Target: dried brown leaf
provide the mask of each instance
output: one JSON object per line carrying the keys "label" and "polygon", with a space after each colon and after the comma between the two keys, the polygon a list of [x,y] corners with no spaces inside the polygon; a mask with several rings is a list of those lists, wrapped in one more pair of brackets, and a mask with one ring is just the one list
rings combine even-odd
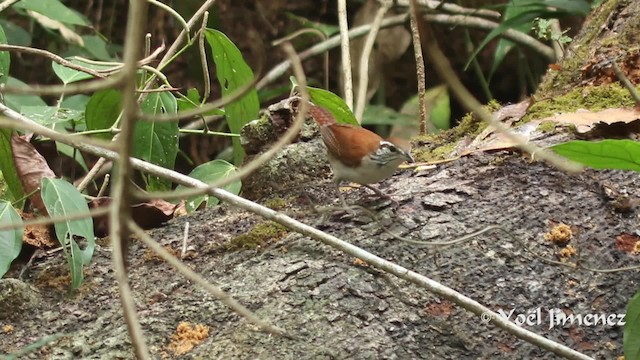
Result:
{"label": "dried brown leaf", "polygon": [[47,215],[47,211],[42,200],[41,195],[39,190],[42,182],[42,178],[47,177],[53,178],[56,177],[54,173],[49,166],[45,159],[25,137],[13,134],[11,138],[11,144],[12,154],[17,173],[21,180],[25,193],[27,194],[34,193],[29,198],[36,209],[41,213]]}

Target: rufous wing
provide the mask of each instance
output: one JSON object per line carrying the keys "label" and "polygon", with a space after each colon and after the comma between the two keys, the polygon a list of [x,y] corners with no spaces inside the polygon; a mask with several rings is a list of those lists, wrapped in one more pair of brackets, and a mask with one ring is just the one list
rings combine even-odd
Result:
{"label": "rufous wing", "polygon": [[321,126],[320,131],[322,138],[328,149],[329,153],[346,165],[353,167],[360,165],[362,158],[376,151],[380,145],[382,138],[376,134],[364,128],[354,126],[345,124],[334,124],[327,126]]}

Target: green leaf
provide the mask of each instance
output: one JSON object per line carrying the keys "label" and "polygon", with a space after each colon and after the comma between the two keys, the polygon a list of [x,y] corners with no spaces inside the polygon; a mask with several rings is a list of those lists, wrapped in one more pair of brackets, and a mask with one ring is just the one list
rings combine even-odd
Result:
{"label": "green leaf", "polygon": [[[85,72],[80,71],[66,67],[55,62],[52,62],[52,67],[54,72],[58,77],[65,85],[71,83],[79,81],[93,78],[93,76]],[[83,62],[73,58],[67,58],[66,60],[78,65],[94,70],[102,70],[111,69],[115,66],[111,65],[103,65],[91,64]]]}
{"label": "green leaf", "polygon": [[637,292],[630,301],[627,308],[623,337],[623,346],[625,359],[631,360],[640,359],[640,292]]}
{"label": "green leaf", "polygon": [[486,45],[495,38],[503,33],[509,29],[515,28],[524,24],[530,24],[533,20],[541,15],[537,12],[533,11],[526,11],[504,21],[497,27],[487,34],[483,41],[478,45],[474,51],[470,56],[464,68],[466,70],[471,62]]}
{"label": "green leaf", "polygon": [[84,45],[84,49],[86,49],[89,54],[91,54],[93,59],[104,61],[109,61],[113,60],[109,53],[107,49],[107,44],[105,40],[101,36],[95,35],[83,35],[82,38]]}
{"label": "green leaf", "polygon": [[[285,15],[289,18],[299,23],[302,27],[314,29],[318,30],[325,34],[327,37],[337,33],[339,31],[339,27],[335,25],[321,23],[312,21],[308,19],[294,14],[286,11]],[[311,37],[313,35],[307,35]]]}
{"label": "green leaf", "polygon": [[[54,224],[56,235],[63,248],[65,254],[70,268],[72,280],[72,289],[78,288],[83,280],[83,265],[87,265],[91,260],[95,247],[95,242],[93,224],[90,216],[82,219],[61,221]],[[88,214],[89,210],[86,201],[73,185],[61,179],[55,179],[46,177],[42,179],[42,188],[41,192],[42,198],[49,215],[53,217],[61,216],[62,217],[81,214]],[[84,250],[81,250],[76,241],[76,236],[86,238],[86,246]]]}
{"label": "green leaf", "polygon": [[[494,73],[509,52],[514,48],[515,44],[512,40],[500,38],[494,52],[492,67],[489,74],[490,79]],[[522,4],[531,2],[528,0],[510,0],[507,4],[503,18],[504,21],[511,19],[532,9],[531,5],[524,5]],[[521,32],[526,33],[532,28],[533,20],[530,21],[518,24],[514,24],[513,29]]]}
{"label": "green leaf", "polygon": [[[5,104],[12,109],[16,111],[20,112],[22,106],[45,106],[47,105],[40,97],[33,95],[4,94]],[[25,83],[19,80],[12,77],[9,77],[7,85],[22,88],[27,88],[30,86]]]}
{"label": "green leaf", "polygon": [[[112,89],[106,89],[94,93],[87,104],[86,109],[85,118],[87,130],[101,130],[111,128],[121,114],[121,107],[122,95],[118,90]],[[113,136],[113,134],[109,132],[104,133],[96,134],[92,135],[105,140],[110,140]]]}
{"label": "green leaf", "polygon": [[13,5],[13,7],[37,12],[52,19],[66,24],[88,26],[89,24],[85,18],[77,12],[67,7],[58,0],[22,0]]}
{"label": "green leaf", "polygon": [[561,144],[551,147],[554,151],[560,155],[581,163],[595,169],[616,169],[640,171],[640,143],[632,140],[606,140],[594,142],[578,140]]}
{"label": "green leaf", "polygon": [[329,91],[322,89],[310,87],[307,87],[311,100],[314,104],[328,110],[335,118],[338,124],[348,124],[357,126],[361,126],[353,113],[342,99],[338,96]]}
{"label": "green leaf", "polygon": [[451,107],[449,94],[447,86],[437,86],[430,89],[425,93],[425,97],[429,110],[429,117],[433,125],[438,129],[442,130],[449,129],[450,127]]}
{"label": "green leaf", "polygon": [[403,114],[398,112],[391,108],[381,105],[368,105],[364,110],[362,125],[398,125],[409,126],[415,124],[415,117],[413,116]]}
{"label": "green leaf", "polygon": [[[178,108],[179,111],[183,111],[198,108],[201,106],[201,101],[199,93],[197,89],[192,88],[187,91],[186,99],[185,97],[177,98]],[[225,114],[223,109],[215,109],[202,114],[205,116],[215,115],[219,115],[223,116]]]}
{"label": "green leaf", "polygon": [[[153,122],[149,121],[138,121],[135,126],[134,137],[133,155],[138,158],[169,169],[173,169],[178,150],[178,121],[172,121]],[[151,94],[139,105],[143,113],[150,114],[160,114],[164,113],[175,114],[177,111],[177,104],[176,99],[171,93],[165,92],[156,92]],[[165,191],[171,189],[171,181],[150,175],[145,177],[147,184],[147,190],[152,191]]]}
{"label": "green leaf", "polygon": [[5,19],[0,19],[0,24],[3,28],[6,35],[7,40],[8,44],[29,47],[32,42],[32,38],[31,33],[27,31],[23,28],[21,26],[17,25],[12,22]]}
{"label": "green leaf", "polygon": [[[4,84],[7,83],[9,74],[10,64],[10,56],[9,52],[5,51],[0,51],[0,84]],[[8,44],[6,35],[2,27],[0,27],[0,44]]]}
{"label": "green leaf", "polygon": [[87,95],[80,94],[76,95],[69,96],[64,98],[60,105],[61,108],[64,108],[76,110],[84,112],[90,99]]}
{"label": "green leaf", "polygon": [[16,206],[21,209],[24,204],[24,192],[23,187],[14,164],[10,142],[13,131],[10,129],[0,129],[0,170],[9,191],[10,200],[15,201],[22,199]]}
{"label": "green leaf", "polygon": [[[206,39],[212,51],[214,61],[216,65],[216,75],[221,87],[223,96],[227,96],[235,92],[252,81],[254,77],[253,72],[244,60],[241,53],[235,45],[230,41],[226,35],[219,31],[212,29],[206,29],[205,33]],[[235,134],[239,134],[242,127],[249,122],[258,118],[260,107],[256,90],[252,88],[246,95],[230,104],[225,107],[225,113],[227,122],[231,132]],[[234,163],[241,164],[244,158],[245,154],[244,150],[241,145],[239,138],[233,138],[232,141],[234,149]]]}
{"label": "green leaf", "polygon": [[62,123],[70,121],[81,121],[84,116],[84,112],[72,109],[59,108],[56,106],[22,106],[20,113],[41,125],[48,126],[58,123]]}
{"label": "green leaf", "polygon": [[[8,270],[10,265],[14,259],[18,257],[22,246],[23,227],[18,228],[4,230],[0,230],[0,279]],[[22,219],[9,202],[0,200],[0,226],[10,224],[22,223]]]}
{"label": "green leaf", "polygon": [[[202,181],[206,183],[211,184],[217,181],[233,176],[237,170],[235,166],[223,160],[214,160],[200,165],[193,170],[189,175],[189,176]],[[205,194],[187,199],[186,204],[186,208],[189,213],[197,209],[203,202],[207,202],[208,207],[214,206],[219,203],[219,199],[209,196]],[[241,187],[241,180],[237,180],[221,188],[237,195],[240,193]],[[185,188],[184,186],[180,185],[175,189],[178,191]]]}

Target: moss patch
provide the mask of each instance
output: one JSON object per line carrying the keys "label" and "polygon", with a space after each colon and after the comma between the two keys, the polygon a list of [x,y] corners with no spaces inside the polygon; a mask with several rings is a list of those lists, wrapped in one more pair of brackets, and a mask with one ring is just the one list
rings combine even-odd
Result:
{"label": "moss patch", "polygon": [[628,91],[616,83],[614,84],[576,88],[564,95],[542,100],[532,105],[520,123],[525,123],[531,120],[535,120],[545,118],[553,115],[557,113],[573,112],[579,109],[584,109],[592,111],[599,111],[610,108],[631,107],[634,103]]}
{"label": "moss patch", "polygon": [[[457,144],[462,138],[469,137],[474,137],[486,128],[486,124],[471,113],[463,117],[458,126],[454,128],[438,133],[415,137],[412,141],[416,146],[412,151],[415,160],[419,162],[425,162],[441,160],[448,158],[455,148]],[[483,107],[491,113],[500,108],[500,104],[495,101],[491,101]]]}
{"label": "moss patch", "polygon": [[270,221],[266,221],[256,225],[248,232],[237,236],[231,239],[228,243],[223,245],[224,249],[228,251],[243,249],[255,249],[268,242],[278,240],[285,236],[288,232],[287,228],[277,223]]}
{"label": "moss patch", "polygon": [[285,208],[286,206],[291,204],[292,199],[291,197],[286,199],[278,197],[270,199],[264,201],[263,205],[274,210],[279,210]]}

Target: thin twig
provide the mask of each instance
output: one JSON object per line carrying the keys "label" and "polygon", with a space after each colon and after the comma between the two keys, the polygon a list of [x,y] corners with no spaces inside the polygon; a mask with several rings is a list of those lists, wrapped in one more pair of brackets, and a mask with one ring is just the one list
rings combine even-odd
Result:
{"label": "thin twig", "polygon": [[169,13],[171,15],[182,25],[183,29],[188,31],[189,27],[187,23],[181,15],[175,10],[168,5],[156,0],[147,0],[149,3],[162,9]]}
{"label": "thin twig", "polygon": [[187,266],[157,243],[134,222],[129,219],[128,226],[137,237],[148,247],[173,267],[187,279],[196,283],[230,308],[235,312],[257,326],[262,330],[271,334],[278,335],[286,335],[285,331],[266,322],[259,318],[248,309],[218,287],[212,284],[200,275],[192,270]]}
{"label": "thin twig", "polygon": [[129,233],[133,228],[129,223],[131,219],[131,192],[129,180],[132,176],[132,167],[128,160],[132,150],[134,129],[138,107],[136,96],[136,79],[137,62],[140,58],[144,35],[144,25],[146,21],[148,5],[147,0],[130,0],[125,38],[122,74],[123,78],[122,89],[122,119],[120,123],[120,133],[114,141],[118,148],[119,160],[116,161],[116,168],[114,174],[114,185],[111,192],[112,200],[110,208],[109,224],[111,237],[113,263],[125,320],[137,358],[143,360],[151,359],[149,353],[138,317],[135,304],[128,281],[126,252]]}
{"label": "thin twig", "polygon": [[100,157],[86,175],[82,179],[81,181],[76,187],[79,192],[81,192],[85,190],[89,183],[95,179],[98,174],[107,161],[106,159]]}
{"label": "thin twig", "polygon": [[0,12],[4,11],[6,9],[16,3],[20,1],[21,0],[6,0],[1,3],[0,4]]}
{"label": "thin twig", "polygon": [[420,135],[424,135],[428,132],[431,133],[435,133],[435,128],[428,117],[426,105],[425,92],[426,94],[426,75],[425,66],[421,42],[421,36],[417,20],[420,14],[415,0],[411,0],[410,17],[410,25],[416,66],[417,84],[418,95],[419,113],[420,117],[419,122],[419,131]]}
{"label": "thin twig", "polygon": [[[396,264],[383,259],[351,244],[298,221],[283,214],[248,200],[232,194],[222,189],[211,188],[203,182],[171,170],[134,158],[129,159],[134,168],[149,174],[168,179],[176,183],[186,186],[207,189],[207,194],[216,197],[230,205],[241,208],[283,225],[292,230],[315,239],[355,257],[359,258],[380,269],[419,286],[466,309],[471,312],[478,315],[487,316],[493,324],[503,329],[519,338],[570,359],[592,359],[587,356],[532,332],[513,323],[468,297],[435,281]],[[70,139],[40,125],[23,121],[24,117],[12,111],[16,125],[31,131],[50,137],[57,136],[55,140],[67,143]],[[78,144],[79,149],[95,155],[111,159],[118,159],[118,154],[112,151],[100,149],[90,145]]]}
{"label": "thin twig", "polygon": [[[462,26],[490,31],[500,26],[496,22],[477,17],[462,15],[434,14],[426,14],[423,18],[432,23],[449,25]],[[500,37],[511,40],[516,43],[523,45],[533,50],[544,57],[547,61],[552,62],[556,61],[554,50],[540,41],[529,35],[514,29],[508,29],[500,34]]]}
{"label": "thin twig", "polygon": [[365,41],[360,59],[358,85],[358,93],[356,99],[356,103],[354,115],[359,122],[362,122],[365,107],[367,100],[367,96],[369,72],[369,65],[371,53],[382,21],[386,13],[392,5],[392,0],[386,0],[381,2],[381,6],[378,10],[371,25],[371,30]]}
{"label": "thin twig", "polygon": [[445,56],[440,49],[428,24],[424,24],[424,27],[421,26],[421,31],[425,36],[425,49],[436,71],[447,84],[452,93],[456,96],[463,106],[476,115],[485,122],[499,131],[508,139],[514,142],[518,148],[529,153],[533,156],[546,161],[555,167],[566,172],[572,173],[576,173],[582,170],[583,166],[560,156],[552,152],[525,141],[522,137],[512,132],[509,128],[499,121],[495,120],[491,115],[473,96],[464,86],[460,81]]}
{"label": "thin twig", "polygon": [[[293,68],[301,95],[299,108],[294,121],[285,134],[270,148],[243,166],[230,176],[210,184],[211,188],[224,186],[247,176],[252,173],[276,155],[284,146],[288,144],[297,136],[303,125],[307,110],[309,97],[306,95],[306,77],[303,70],[302,65],[295,51],[290,43],[286,42],[282,44],[283,49],[294,64]],[[161,192],[157,192],[145,194],[135,194],[139,199],[152,198],[175,199],[189,198],[203,193],[203,189],[191,188],[187,188],[179,191]]]}
{"label": "thin twig", "polygon": [[[484,19],[465,15],[432,14],[428,14],[423,17],[431,22],[448,25],[457,25],[486,30],[490,31],[498,27],[498,23]],[[530,48],[543,56],[550,61],[554,61],[555,56],[552,48],[532,37],[517,30],[507,29],[500,36]],[[321,43],[316,44],[304,51],[300,52],[299,56],[303,61],[309,58],[323,53],[340,45],[340,35],[336,35]],[[260,90],[286,73],[292,64],[286,60],[273,67],[259,82],[256,87]],[[404,23],[408,18],[409,14],[402,14],[387,18],[382,21],[381,28],[390,27]],[[349,30],[349,36],[351,39],[366,35],[371,29],[371,24],[367,24]]]}
{"label": "thin twig", "polygon": [[105,89],[112,88],[118,85],[122,80],[121,74],[118,73],[105,79],[96,79],[62,85],[39,85],[17,86],[11,86],[4,84],[0,84],[0,92],[5,93],[39,95],[45,95],[58,96],[63,94],[69,95],[94,92]]}
{"label": "thin twig", "polygon": [[[437,9],[441,9],[450,13],[464,15],[466,16],[471,15],[490,18],[498,20],[502,17],[501,13],[493,10],[473,8],[466,8],[451,2],[447,1],[425,0],[418,0],[418,4],[426,7],[431,10]],[[399,6],[410,7],[410,0],[394,0]]]}
{"label": "thin twig", "polygon": [[622,71],[618,65],[616,60],[614,58],[611,62],[612,68],[616,76],[622,84],[629,92],[632,98],[636,104],[636,106],[640,106],[640,97],[636,89],[627,76]]}
{"label": "thin twig", "polygon": [[349,41],[347,11],[346,4],[346,0],[337,0],[338,8],[338,15],[340,32],[341,54],[341,63],[344,80],[344,99],[349,109],[353,110],[353,89],[352,70]]}
{"label": "thin twig", "polygon": [[209,12],[205,11],[203,16],[202,25],[200,29],[199,36],[199,50],[201,63],[203,74],[204,89],[201,103],[204,104],[210,96],[210,91],[211,83],[205,48],[205,32],[209,14]]}
{"label": "thin twig", "polygon": [[186,255],[188,246],[189,230],[190,221],[186,221],[185,223],[183,235],[183,241],[181,253],[181,259],[184,259]]}
{"label": "thin twig", "polygon": [[44,217],[23,221],[18,223],[14,223],[0,224],[0,231],[19,228],[28,226],[45,225],[51,224],[53,223],[67,221],[83,219],[89,217],[95,217],[104,215],[108,213],[109,209],[106,207],[97,207],[99,208],[90,209],[89,212],[69,214],[62,216],[52,216]]}
{"label": "thin twig", "polygon": [[[301,52],[299,56],[302,61],[314,56],[325,53],[327,51],[340,45],[341,43],[341,35],[336,35]],[[285,60],[278,64],[257,83],[256,88],[259,90],[263,88],[287,72],[291,66],[291,60]],[[382,20],[381,28],[384,28],[404,23],[408,17],[408,13],[395,16]],[[348,34],[351,39],[360,37],[365,35],[371,30],[371,24],[366,24],[349,30]]]}
{"label": "thin twig", "polygon": [[[279,45],[285,41],[290,41],[296,38],[300,35],[305,34],[314,34],[318,36],[322,41],[327,41],[328,37],[325,33],[317,29],[313,28],[304,28],[296,31],[291,34],[279,39],[273,41],[272,45],[276,46]],[[329,52],[324,52],[324,84],[324,89],[329,89]]]}
{"label": "thin twig", "polygon": [[45,50],[35,48],[12,45],[0,44],[0,51],[21,52],[46,57],[59,64],[66,67],[89,74],[97,78],[105,78],[105,76],[93,69],[87,68],[73,63],[57,55]]}

